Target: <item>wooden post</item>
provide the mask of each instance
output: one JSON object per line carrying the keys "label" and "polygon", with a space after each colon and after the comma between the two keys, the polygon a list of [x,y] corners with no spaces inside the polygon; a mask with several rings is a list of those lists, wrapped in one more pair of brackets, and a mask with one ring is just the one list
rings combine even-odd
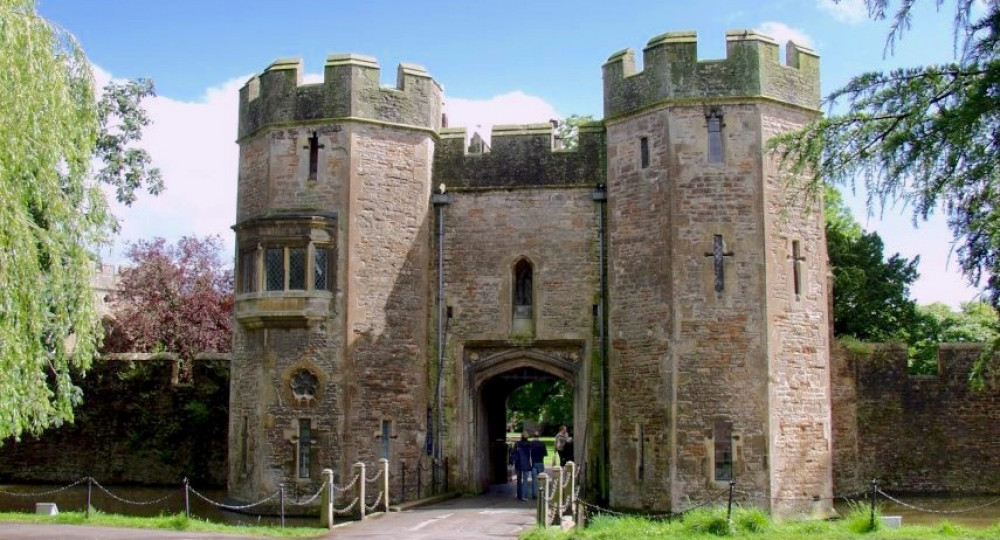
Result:
{"label": "wooden post", "polygon": [[555,488],[556,498],[555,496],[556,504],[556,514],[554,517],[561,520],[562,510],[562,506],[564,498],[564,469],[558,465],[553,468],[553,474],[557,483]]}
{"label": "wooden post", "polygon": [[543,472],[538,475],[539,481],[539,487],[536,500],[537,504],[536,519],[538,526],[543,527],[548,526],[548,505],[547,501],[550,489],[549,475]]}
{"label": "wooden post", "polygon": [[390,486],[389,477],[389,461],[385,458],[381,458],[380,463],[382,467],[383,475],[383,483],[384,505],[384,511],[387,515],[389,512],[389,490]]}
{"label": "wooden post", "polygon": [[333,488],[333,471],[330,469],[323,469],[321,474],[323,478],[323,492],[320,507],[320,517],[321,525],[332,530],[334,523],[334,508],[335,496]]}
{"label": "wooden post", "polygon": [[356,492],[358,499],[358,514],[359,520],[364,520],[366,511],[365,492],[366,483],[365,478],[365,463],[359,462],[353,465],[356,478]]}

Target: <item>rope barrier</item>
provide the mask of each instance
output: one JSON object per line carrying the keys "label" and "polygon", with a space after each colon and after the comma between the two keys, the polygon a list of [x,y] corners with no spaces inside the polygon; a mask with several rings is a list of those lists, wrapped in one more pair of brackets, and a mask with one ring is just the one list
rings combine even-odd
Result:
{"label": "rope barrier", "polygon": [[878,494],[897,504],[916,511],[935,514],[959,514],[971,512],[983,509],[994,505],[1000,502],[1000,498],[997,498],[984,504],[968,508],[956,510],[937,510],[920,507],[900,500],[878,489]]}
{"label": "rope barrier", "polygon": [[337,493],[343,493],[353,488],[356,484],[360,478],[360,474],[355,474],[355,475],[351,482],[345,486],[341,487],[334,486],[334,491]]}
{"label": "rope barrier", "polygon": [[252,508],[261,505],[279,495],[281,492],[280,490],[276,491],[265,498],[253,503],[245,505],[227,505],[213,500],[200,493],[192,487],[188,486],[188,490],[207,503],[216,507],[231,510],[242,510]]}
{"label": "rope barrier", "polygon": [[384,469],[380,468],[379,469],[378,473],[371,478],[365,478],[365,482],[368,483],[374,482],[380,479],[381,477],[384,473]]}
{"label": "rope barrier", "polygon": [[140,506],[146,506],[160,503],[178,494],[174,491],[155,500],[141,501],[137,501],[126,499],[116,495],[103,486],[95,479],[90,478],[95,486],[113,499],[122,503]]}
{"label": "rope barrier", "polygon": [[380,502],[385,491],[380,491],[378,495],[370,506],[365,504],[366,513],[373,512]]}
{"label": "rope barrier", "polygon": [[318,491],[313,495],[309,498],[304,501],[296,500],[287,503],[293,506],[303,506],[307,505],[311,503],[321,496],[324,491],[324,487],[320,487]]}
{"label": "rope barrier", "polygon": [[360,499],[356,497],[348,506],[343,509],[338,509],[334,506],[334,513],[338,515],[346,515],[352,512],[355,507],[358,503]]}
{"label": "rope barrier", "polygon": [[16,497],[21,497],[25,498],[32,497],[37,497],[49,495],[61,492],[80,484],[88,479],[90,477],[83,477],[72,483],[62,487],[50,490],[39,492],[23,493],[0,490],[0,494]]}

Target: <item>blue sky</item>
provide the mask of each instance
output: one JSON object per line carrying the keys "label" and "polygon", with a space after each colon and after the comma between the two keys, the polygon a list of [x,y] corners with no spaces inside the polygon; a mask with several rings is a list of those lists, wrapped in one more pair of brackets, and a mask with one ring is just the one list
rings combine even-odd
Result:
{"label": "blue sky", "polygon": [[[602,117],[601,64],[613,53],[628,46],[640,51],[649,38],[669,31],[696,30],[701,59],[724,58],[726,29],[757,29],[783,43],[789,39],[812,46],[820,55],[824,95],[859,72],[952,60],[951,0],[936,14],[933,0],[919,1],[912,27],[890,57],[883,55],[888,24],[869,21],[858,0],[810,0],[594,1],[590,0],[479,2],[459,1],[305,1],[203,0],[199,1],[39,0],[39,13],[76,35],[97,70],[98,79],[148,77],[156,81],[159,96],[146,105],[156,123],[148,129],[145,144],[164,173],[168,192],[156,198],[146,196],[131,209],[118,208],[124,241],[161,235],[172,240],[184,235],[218,233],[231,247],[235,205],[236,165],[236,91],[251,76],[279,57],[303,57],[306,72],[318,77],[327,54],[353,52],[377,57],[385,84],[395,84],[395,67],[400,61],[421,64],[444,86],[452,126],[539,122],[575,113]],[[890,252],[921,256],[921,279],[912,290],[919,303],[941,301],[954,305],[973,298],[975,291],[965,286],[953,259],[949,265],[950,235],[940,219],[913,229],[908,210],[895,206],[867,217],[861,193],[853,198],[856,218],[882,235]],[[118,248],[107,257],[118,263]]]}

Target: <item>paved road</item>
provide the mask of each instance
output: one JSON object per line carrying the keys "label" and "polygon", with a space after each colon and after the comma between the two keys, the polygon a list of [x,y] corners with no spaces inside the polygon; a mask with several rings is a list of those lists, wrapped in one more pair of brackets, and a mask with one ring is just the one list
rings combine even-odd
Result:
{"label": "paved road", "polygon": [[[533,526],[535,514],[534,501],[518,501],[508,492],[501,490],[477,497],[452,499],[435,505],[386,514],[377,514],[362,522],[346,522],[321,538],[341,540],[384,539],[425,540],[450,540],[516,538],[519,533]],[[133,540],[143,539],[166,540],[229,540],[257,538],[253,537],[207,533],[181,532],[64,525],[49,525],[18,523],[0,523],[0,540],[66,539],[71,540]]]}
{"label": "paved road", "polygon": [[472,498],[453,499],[436,505],[412,509],[338,527],[327,537],[340,540],[385,539],[426,540],[448,540],[516,538],[518,534],[534,525],[535,513],[534,501],[521,502],[504,493],[494,493]]}

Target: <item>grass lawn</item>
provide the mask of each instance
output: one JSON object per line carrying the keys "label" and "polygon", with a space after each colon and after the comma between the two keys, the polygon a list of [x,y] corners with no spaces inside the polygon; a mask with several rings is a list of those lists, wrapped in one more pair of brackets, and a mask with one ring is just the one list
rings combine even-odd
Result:
{"label": "grass lawn", "polygon": [[734,509],[732,522],[727,522],[724,509],[701,509],[690,512],[674,522],[654,521],[631,517],[595,517],[586,529],[563,531],[556,527],[532,530],[522,535],[520,540],[565,540],[574,539],[629,540],[661,539],[666,538],[683,540],[731,538],[742,538],[768,540],[932,540],[1000,539],[1000,522],[986,529],[973,529],[959,526],[945,521],[933,526],[904,526],[896,530],[880,527],[869,531],[870,519],[866,511],[853,512],[843,519],[834,521],[811,521],[775,522],[764,512],[758,509]]}
{"label": "grass lawn", "polygon": [[236,526],[217,523],[195,518],[188,518],[182,514],[163,515],[154,517],[138,517],[104,513],[92,510],[90,518],[86,518],[85,512],[60,512],[57,516],[4,512],[0,513],[0,522],[14,522],[81,525],[149,529],[159,529],[177,531],[210,532],[256,536],[266,536],[284,538],[307,538],[321,536],[329,532],[323,528],[286,527],[270,526]]}

